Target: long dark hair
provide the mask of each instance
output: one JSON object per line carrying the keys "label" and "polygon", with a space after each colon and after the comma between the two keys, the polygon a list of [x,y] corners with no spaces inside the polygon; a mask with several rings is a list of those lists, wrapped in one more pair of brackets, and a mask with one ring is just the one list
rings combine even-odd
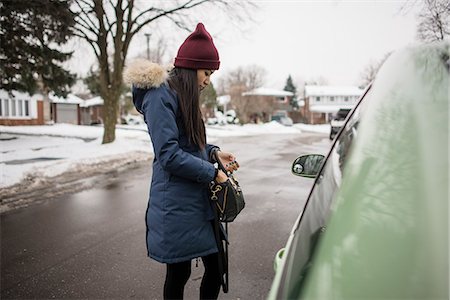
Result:
{"label": "long dark hair", "polygon": [[204,149],[206,144],[206,138],[205,127],[200,108],[199,92],[197,74],[196,70],[180,68],[175,67],[175,68],[171,70],[168,82],[170,87],[175,90],[179,98],[179,105],[186,132],[189,139],[190,143],[197,145],[200,149]]}

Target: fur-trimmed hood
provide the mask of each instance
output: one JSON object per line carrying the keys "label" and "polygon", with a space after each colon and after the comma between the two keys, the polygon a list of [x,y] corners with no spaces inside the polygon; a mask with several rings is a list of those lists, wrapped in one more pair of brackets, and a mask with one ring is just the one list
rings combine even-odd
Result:
{"label": "fur-trimmed hood", "polygon": [[156,88],[160,86],[167,79],[168,75],[168,69],[158,64],[149,61],[144,59],[137,59],[130,64],[124,71],[124,83],[130,84],[134,87],[142,89]]}
{"label": "fur-trimmed hood", "polygon": [[165,82],[168,77],[169,69],[157,64],[144,59],[139,59],[132,62],[125,70],[123,75],[125,83],[132,85],[133,102],[138,112],[142,113],[142,107],[144,100],[144,98],[148,90],[154,88],[158,88]]}

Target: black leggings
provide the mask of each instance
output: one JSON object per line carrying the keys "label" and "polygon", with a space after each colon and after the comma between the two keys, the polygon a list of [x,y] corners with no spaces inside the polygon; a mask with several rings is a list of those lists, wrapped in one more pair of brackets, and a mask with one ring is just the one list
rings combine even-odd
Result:
{"label": "black leggings", "polygon": [[[167,270],[164,288],[164,299],[183,299],[184,288],[191,274],[191,260],[172,264],[167,264]],[[200,299],[217,299],[220,288],[220,275],[218,265],[218,252],[201,258],[202,259],[205,269],[200,288]]]}

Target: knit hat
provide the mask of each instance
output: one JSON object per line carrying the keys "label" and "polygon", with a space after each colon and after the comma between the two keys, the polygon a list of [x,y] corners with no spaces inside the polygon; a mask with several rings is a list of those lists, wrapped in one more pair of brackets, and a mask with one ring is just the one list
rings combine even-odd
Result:
{"label": "knit hat", "polygon": [[203,24],[199,22],[194,32],[190,34],[180,47],[177,54],[174,65],[176,67],[192,69],[203,69],[218,70],[220,64],[218,52],[214,44],[211,35],[206,30]]}

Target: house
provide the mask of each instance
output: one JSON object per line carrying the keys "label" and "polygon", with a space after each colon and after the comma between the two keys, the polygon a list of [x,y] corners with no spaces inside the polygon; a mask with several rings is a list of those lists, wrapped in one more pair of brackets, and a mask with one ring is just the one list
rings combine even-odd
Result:
{"label": "house", "polygon": [[[29,95],[28,93],[13,91],[9,93],[5,90],[0,90],[0,125],[11,125],[15,126],[24,125],[43,125],[46,123],[44,117],[44,97],[40,94]],[[103,99],[99,97],[85,100],[73,94],[68,94],[67,97],[59,97],[51,93],[49,96],[50,107],[49,112],[51,120],[56,123],[67,123],[79,125],[85,125],[98,124],[102,123],[102,117]]]}
{"label": "house", "polygon": [[5,90],[0,90],[0,125],[8,125],[12,126],[23,125],[44,125],[44,111],[43,96],[39,94],[30,95],[30,94],[21,92],[13,91],[9,93]]}
{"label": "house", "polygon": [[66,98],[56,96],[50,93],[49,97],[51,104],[51,112],[52,120],[56,123],[67,123],[79,125],[81,124],[81,115],[80,106],[84,101],[84,100],[72,94],[68,94]]}
{"label": "house", "polygon": [[104,122],[103,121],[102,117],[104,100],[99,96],[93,98],[85,100],[81,105],[80,103],[81,117],[81,124],[84,125],[100,124]]}
{"label": "house", "polygon": [[319,124],[328,123],[333,115],[337,113],[340,108],[353,108],[362,94],[363,94],[363,90],[354,86],[328,86],[306,85],[304,91],[304,106],[300,109],[306,123],[313,124]]}
{"label": "house", "polygon": [[261,121],[266,122],[271,120],[272,115],[276,112],[278,113],[283,112],[287,114],[292,111],[291,100],[294,95],[292,92],[269,88],[261,87],[250,91],[242,93],[244,105],[246,114],[252,122],[256,122]]}

